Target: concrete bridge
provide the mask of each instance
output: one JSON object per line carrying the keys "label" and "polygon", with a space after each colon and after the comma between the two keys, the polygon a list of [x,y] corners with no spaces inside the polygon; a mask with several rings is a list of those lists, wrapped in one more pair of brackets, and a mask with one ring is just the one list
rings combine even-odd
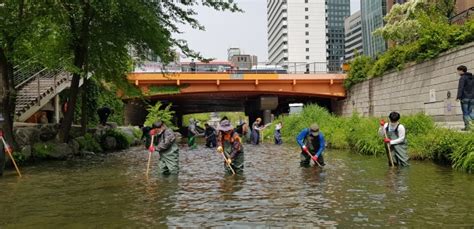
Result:
{"label": "concrete bridge", "polygon": [[[265,121],[269,121],[271,114],[277,115],[288,112],[290,103],[317,103],[330,109],[333,101],[345,98],[345,91],[343,87],[343,81],[347,75],[343,74],[295,74],[253,73],[238,74],[234,73],[221,73],[203,72],[199,73],[188,72],[184,73],[132,73],[128,75],[128,80],[140,88],[145,94],[152,104],[157,101],[173,104],[172,108],[177,114],[177,125],[181,124],[183,114],[220,111],[244,111],[252,120],[258,116],[263,117]],[[128,99],[126,107],[126,122],[133,125],[142,124],[146,115],[146,105],[140,100]]]}

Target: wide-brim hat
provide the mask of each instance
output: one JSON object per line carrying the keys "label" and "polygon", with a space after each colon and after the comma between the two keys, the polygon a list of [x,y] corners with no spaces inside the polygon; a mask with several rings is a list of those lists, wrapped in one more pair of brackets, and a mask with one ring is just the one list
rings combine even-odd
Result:
{"label": "wide-brim hat", "polygon": [[229,120],[225,120],[221,121],[219,126],[218,129],[219,131],[223,131],[225,132],[233,129],[233,127]]}
{"label": "wide-brim hat", "polygon": [[318,136],[319,134],[319,125],[317,124],[312,124],[310,127],[310,134],[313,136]]}

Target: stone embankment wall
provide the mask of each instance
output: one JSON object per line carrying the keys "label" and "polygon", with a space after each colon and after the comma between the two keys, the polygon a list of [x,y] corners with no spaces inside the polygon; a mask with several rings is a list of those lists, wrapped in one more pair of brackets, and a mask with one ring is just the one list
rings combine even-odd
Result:
{"label": "stone embankment wall", "polygon": [[474,68],[474,43],[470,43],[442,54],[436,59],[417,64],[408,64],[402,71],[393,71],[386,73],[383,77],[374,78],[358,84],[351,88],[348,92],[345,100],[337,102],[335,108],[335,112],[340,115],[349,116],[355,111],[364,116],[386,117],[392,111],[398,111],[403,115],[423,112],[433,117],[436,122],[443,122],[462,121],[462,114],[459,102],[455,102],[459,77],[456,72],[457,65],[465,65],[471,72]]}

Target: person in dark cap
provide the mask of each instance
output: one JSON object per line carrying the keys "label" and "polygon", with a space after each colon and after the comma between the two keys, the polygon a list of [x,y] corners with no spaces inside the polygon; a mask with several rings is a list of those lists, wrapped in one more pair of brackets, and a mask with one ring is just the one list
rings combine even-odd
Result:
{"label": "person in dark cap", "polygon": [[104,107],[98,109],[97,112],[97,113],[99,117],[99,121],[102,126],[106,126],[107,122],[109,116],[114,113],[113,109],[112,109],[108,107],[104,106]]}
{"label": "person in dark cap", "polygon": [[153,146],[154,150],[158,152],[160,156],[159,160],[159,164],[160,172],[165,175],[174,174],[179,174],[179,149],[176,143],[176,138],[174,132],[170,129],[161,121],[156,121],[158,122],[153,123],[152,128],[150,131],[150,136],[155,136],[155,139],[157,139],[157,144]]}
{"label": "person in dark cap", "polygon": [[205,131],[206,147],[211,148],[217,147],[216,146],[217,144],[216,131],[214,128],[207,123],[205,123]]}
{"label": "person in dark cap", "polygon": [[[321,133],[318,124],[314,123],[308,128],[303,129],[298,135],[296,139],[302,150],[301,154],[301,158],[300,165],[305,167],[310,165],[310,160],[317,161],[321,166],[325,166],[323,155],[325,148],[325,139],[323,133]],[[310,158],[309,154],[313,155]]]}
{"label": "person in dark cap", "polygon": [[[242,173],[244,168],[244,152],[240,137],[238,133],[234,132],[234,129],[229,120],[222,120],[218,128],[218,141],[217,145],[218,145],[217,151],[224,154],[228,161],[224,163],[229,163],[232,167],[236,173]],[[224,164],[225,169],[227,173],[231,174],[231,171],[226,164]]]}
{"label": "person in dark cap", "polygon": [[384,143],[386,144],[385,148],[388,152],[388,147],[390,147],[390,151],[392,154],[392,160],[396,166],[404,167],[409,165],[408,147],[406,137],[406,130],[404,125],[400,124],[400,114],[397,112],[391,112],[389,115],[389,122],[387,123],[382,119],[380,122],[379,135],[384,138]]}

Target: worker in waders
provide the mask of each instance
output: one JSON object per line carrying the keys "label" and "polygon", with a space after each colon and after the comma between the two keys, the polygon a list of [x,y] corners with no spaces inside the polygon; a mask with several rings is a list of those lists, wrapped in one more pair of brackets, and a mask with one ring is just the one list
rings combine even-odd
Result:
{"label": "worker in waders", "polygon": [[211,148],[213,148],[217,146],[216,130],[207,123],[205,123],[205,131],[206,147]]}
{"label": "worker in waders", "polygon": [[[301,158],[300,165],[306,167],[310,165],[310,160],[317,161],[321,166],[325,165],[323,156],[325,148],[325,139],[323,133],[321,133],[318,124],[311,124],[310,128],[306,128],[301,131],[298,135],[296,139],[302,150],[301,154]],[[313,155],[310,158],[309,154]]]}
{"label": "worker in waders", "polygon": [[196,127],[196,121],[192,118],[189,119],[188,134],[188,145],[191,149],[195,149],[197,146],[195,140],[196,136],[200,135],[199,134]]}
{"label": "worker in waders", "polygon": [[165,124],[161,121],[156,121],[152,126],[152,130],[150,131],[150,135],[157,139],[157,144],[154,148],[159,154],[160,158],[159,159],[159,164],[160,172],[165,175],[174,174],[179,174],[179,149],[176,143],[176,138],[174,133],[171,129],[167,128]]}
{"label": "worker in waders", "polygon": [[142,128],[141,126],[142,135],[140,140],[144,143],[146,149],[148,149],[150,145],[151,141],[150,130],[151,132],[152,127],[147,126],[143,126]]}
{"label": "worker in waders", "polygon": [[[6,150],[4,145],[3,142],[0,142],[0,176],[2,176],[4,171],[4,169],[6,162]],[[4,114],[0,113],[0,136],[4,137],[4,133],[2,129],[3,128],[4,120],[3,115]]]}
{"label": "worker in waders", "polygon": [[400,114],[397,112],[390,112],[389,116],[390,123],[385,123],[384,119],[380,121],[379,135],[383,137],[386,144],[386,150],[388,151],[387,145],[389,144],[391,149],[392,159],[395,165],[400,166],[409,166],[408,162],[409,158],[407,152],[407,143],[405,135],[406,133],[405,127],[399,123],[400,118]]}
{"label": "worker in waders", "polygon": [[263,128],[261,125],[262,120],[261,118],[257,118],[255,122],[252,125],[251,142],[254,145],[258,145],[260,141],[260,131],[264,129]]}
{"label": "worker in waders", "polygon": [[282,124],[283,123],[279,122],[275,125],[274,137],[274,141],[276,145],[281,145],[283,143],[281,135]]}
{"label": "worker in waders", "polygon": [[[219,133],[218,134],[218,146],[217,150],[219,153],[223,153],[228,160],[228,162],[236,173],[242,173],[244,168],[244,152],[240,137],[235,131],[229,120],[222,120],[218,128]],[[224,161],[224,166],[227,173],[231,174],[231,171]]]}

